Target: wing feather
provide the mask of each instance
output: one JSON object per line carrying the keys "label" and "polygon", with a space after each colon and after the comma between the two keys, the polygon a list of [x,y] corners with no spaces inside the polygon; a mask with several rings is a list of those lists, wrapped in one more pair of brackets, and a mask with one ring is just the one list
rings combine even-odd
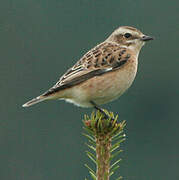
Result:
{"label": "wing feather", "polygon": [[43,96],[47,96],[64,89],[74,86],[83,82],[95,76],[99,76],[105,73],[113,71],[120,68],[123,65],[129,60],[130,56],[127,52],[126,48],[122,47],[115,43],[104,42],[88,52],[71,68],[65,73],[53,87],[43,94]]}

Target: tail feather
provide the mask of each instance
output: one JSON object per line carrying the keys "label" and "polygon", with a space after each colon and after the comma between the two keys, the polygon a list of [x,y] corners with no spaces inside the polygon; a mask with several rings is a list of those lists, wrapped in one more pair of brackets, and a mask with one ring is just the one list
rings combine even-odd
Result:
{"label": "tail feather", "polygon": [[28,107],[43,101],[47,99],[48,98],[43,96],[39,96],[35,98],[22,105],[24,107]]}

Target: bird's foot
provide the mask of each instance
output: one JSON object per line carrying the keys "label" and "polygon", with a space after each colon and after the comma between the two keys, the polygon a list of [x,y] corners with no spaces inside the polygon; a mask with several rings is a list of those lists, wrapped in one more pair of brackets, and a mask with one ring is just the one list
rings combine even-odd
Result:
{"label": "bird's foot", "polygon": [[102,115],[103,113],[104,119],[111,119],[111,121],[114,121],[114,119],[109,116],[104,110],[97,105],[96,106],[96,102],[95,104],[92,100],[91,103],[94,107],[94,108],[100,112]]}

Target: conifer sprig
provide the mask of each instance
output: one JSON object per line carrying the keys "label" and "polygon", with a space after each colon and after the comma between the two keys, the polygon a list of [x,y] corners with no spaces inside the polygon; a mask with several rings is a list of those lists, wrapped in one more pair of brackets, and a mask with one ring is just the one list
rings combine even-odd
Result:
{"label": "conifer sprig", "polygon": [[[83,135],[88,139],[88,143],[86,144],[89,149],[86,153],[90,160],[95,164],[96,168],[96,170],[94,170],[86,164],[85,165],[88,169],[91,176],[93,180],[109,180],[112,175],[119,169],[119,163],[121,160],[118,156],[122,151],[120,148],[121,143],[125,140],[125,135],[123,132],[125,125],[125,121],[119,122],[117,122],[118,116],[113,116],[115,115],[111,112],[106,111],[108,110],[104,110],[106,114],[107,114],[109,118],[105,119],[103,114],[99,111],[95,112],[92,112],[91,116],[84,115],[84,128],[85,132]],[[118,180],[122,178],[121,176],[116,179],[117,180]],[[118,159],[116,160],[114,162],[114,159]]]}

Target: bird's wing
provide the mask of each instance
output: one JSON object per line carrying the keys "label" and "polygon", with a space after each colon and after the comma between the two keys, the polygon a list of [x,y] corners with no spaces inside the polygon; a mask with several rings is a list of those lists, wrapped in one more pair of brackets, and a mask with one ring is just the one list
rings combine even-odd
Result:
{"label": "bird's wing", "polygon": [[105,73],[113,71],[119,68],[127,62],[130,57],[130,55],[124,47],[120,47],[118,44],[110,42],[105,42],[101,44],[100,44],[91,50],[87,53],[71,68],[63,75],[55,85],[42,95],[44,96],[48,96],[54,93],[59,91],[73,86],[81,83],[95,76],[99,76]]}

